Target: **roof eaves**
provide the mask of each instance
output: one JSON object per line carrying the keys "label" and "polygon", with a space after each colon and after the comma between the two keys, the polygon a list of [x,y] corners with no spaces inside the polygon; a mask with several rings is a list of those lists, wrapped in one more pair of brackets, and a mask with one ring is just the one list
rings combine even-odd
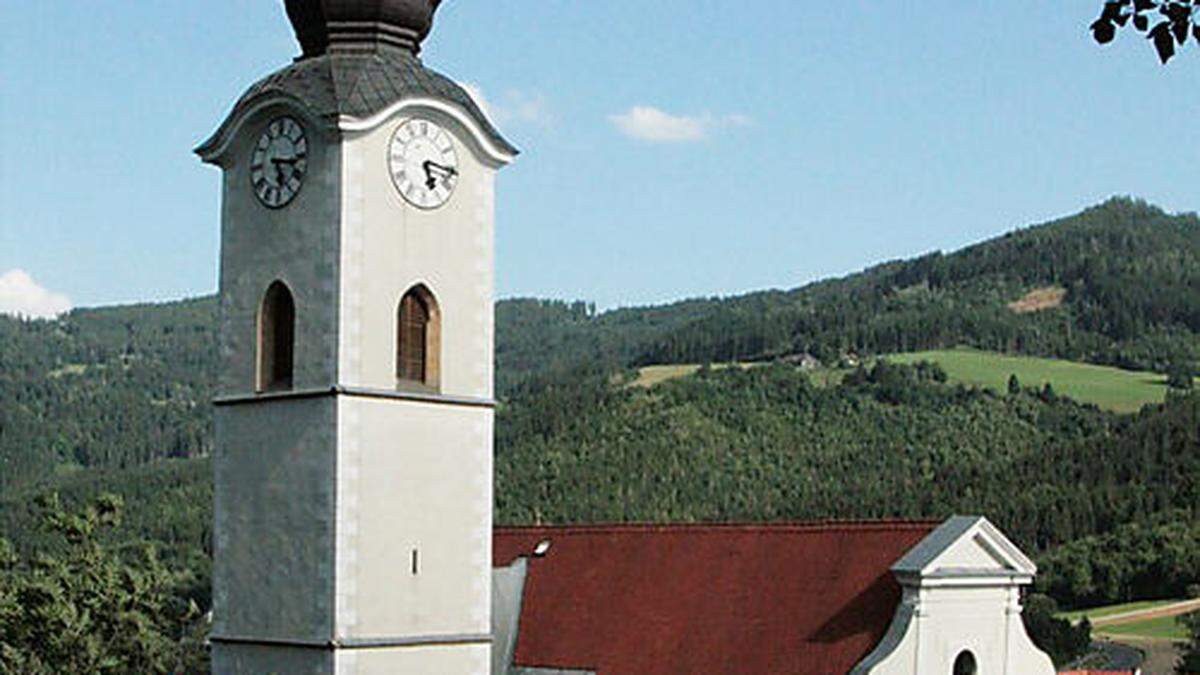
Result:
{"label": "roof eaves", "polygon": [[1011,565],[1013,569],[1022,574],[1035,575],[1037,571],[1037,565],[1029,558],[993,524],[987,518],[981,518],[980,529],[985,536],[985,541]]}

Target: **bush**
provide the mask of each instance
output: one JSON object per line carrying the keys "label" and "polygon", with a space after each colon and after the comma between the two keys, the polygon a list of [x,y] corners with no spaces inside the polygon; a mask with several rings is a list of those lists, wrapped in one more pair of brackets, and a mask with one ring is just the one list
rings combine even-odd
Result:
{"label": "bush", "polygon": [[1027,597],[1023,614],[1024,624],[1029,635],[1038,648],[1050,655],[1056,666],[1062,666],[1078,658],[1088,651],[1091,640],[1091,625],[1086,617],[1074,626],[1067,619],[1059,619],[1054,616],[1058,609],[1056,602],[1050,597],[1034,593]]}
{"label": "bush", "polygon": [[1186,364],[1178,363],[1171,366],[1168,372],[1167,384],[1170,388],[1184,391],[1188,391],[1193,388],[1194,378],[1194,373],[1192,368]]}

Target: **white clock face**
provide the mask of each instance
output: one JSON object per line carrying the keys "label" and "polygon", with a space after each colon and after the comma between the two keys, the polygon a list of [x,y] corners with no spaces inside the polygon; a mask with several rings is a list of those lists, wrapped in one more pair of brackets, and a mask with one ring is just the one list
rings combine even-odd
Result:
{"label": "white clock face", "polygon": [[449,200],[458,182],[459,174],[456,155],[450,134],[435,123],[421,119],[410,119],[401,124],[393,135],[389,148],[389,170],[394,184],[402,196],[411,204],[419,208],[428,209],[438,208]]}
{"label": "white clock face", "polygon": [[272,120],[260,136],[252,155],[250,177],[255,194],[264,205],[271,208],[280,208],[292,200],[298,192],[303,182],[307,167],[307,142],[303,128],[293,117],[282,116]]}

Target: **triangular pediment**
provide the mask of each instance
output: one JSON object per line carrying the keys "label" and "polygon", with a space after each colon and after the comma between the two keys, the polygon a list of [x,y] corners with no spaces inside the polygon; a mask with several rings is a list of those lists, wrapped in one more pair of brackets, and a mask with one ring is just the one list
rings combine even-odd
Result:
{"label": "triangular pediment", "polygon": [[977,516],[953,516],[932,532],[895,563],[891,569],[899,576],[924,578],[1000,576],[1032,577],[1036,572],[1036,565],[984,517]]}

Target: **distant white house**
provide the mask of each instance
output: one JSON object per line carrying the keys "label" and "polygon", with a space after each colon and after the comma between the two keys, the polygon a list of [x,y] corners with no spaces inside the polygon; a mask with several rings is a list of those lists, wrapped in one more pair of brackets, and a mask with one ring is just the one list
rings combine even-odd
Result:
{"label": "distant white house", "polygon": [[802,352],[803,353],[792,354],[783,358],[784,362],[794,365],[804,370],[812,370],[818,368],[822,365],[818,359],[810,353]]}

